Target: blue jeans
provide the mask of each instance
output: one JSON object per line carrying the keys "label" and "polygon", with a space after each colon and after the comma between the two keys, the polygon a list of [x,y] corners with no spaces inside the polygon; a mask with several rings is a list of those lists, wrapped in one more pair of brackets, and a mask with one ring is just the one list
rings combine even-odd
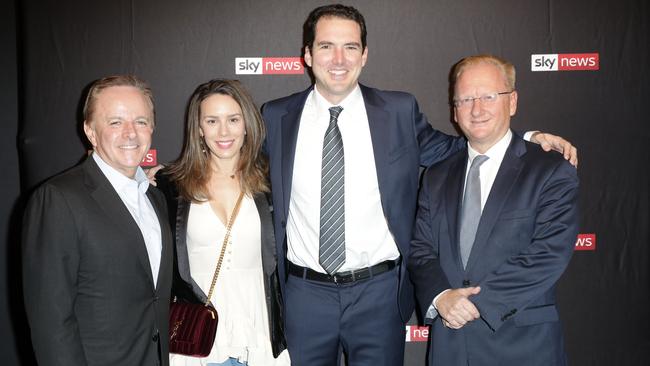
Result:
{"label": "blue jeans", "polygon": [[236,358],[229,358],[229,359],[222,363],[208,363],[207,366],[245,366],[248,364],[244,363],[240,363]]}

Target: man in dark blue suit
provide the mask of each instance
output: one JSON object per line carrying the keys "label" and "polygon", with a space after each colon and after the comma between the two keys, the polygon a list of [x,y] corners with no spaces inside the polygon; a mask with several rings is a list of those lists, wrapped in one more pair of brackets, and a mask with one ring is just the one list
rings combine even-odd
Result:
{"label": "man in dark blue suit", "polygon": [[[327,5],[313,10],[305,23],[304,57],[315,78],[315,85],[302,92],[264,104],[263,115],[268,128],[266,150],[269,155],[280,273],[288,275],[281,283],[285,304],[286,337],[293,365],[335,366],[344,351],[349,365],[399,365],[403,364],[404,328],[414,309],[413,290],[406,271],[405,257],[408,253],[416,207],[419,169],[444,159],[465,147],[465,138],[448,136],[431,128],[427,120],[420,112],[415,98],[407,93],[383,91],[359,85],[358,78],[367,60],[366,28],[363,16],[354,8],[341,5]],[[548,138],[575,160],[575,150],[561,138],[541,134],[537,139]]]}
{"label": "man in dark blue suit", "polygon": [[481,55],[465,58],[454,68],[454,117],[468,140],[467,147],[443,162],[429,168],[425,173],[419,198],[414,237],[411,243],[409,270],[416,289],[416,296],[428,322],[432,324],[431,333],[430,365],[458,366],[477,365],[566,365],[561,327],[555,302],[556,283],[568,264],[574,249],[578,225],[577,199],[578,180],[575,168],[555,153],[544,153],[539,146],[526,142],[510,131],[510,119],[517,109],[514,66],[498,57]]}

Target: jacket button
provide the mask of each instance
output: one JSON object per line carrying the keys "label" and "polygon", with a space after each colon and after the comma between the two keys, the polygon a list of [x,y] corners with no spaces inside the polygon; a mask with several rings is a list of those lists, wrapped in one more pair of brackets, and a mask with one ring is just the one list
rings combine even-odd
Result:
{"label": "jacket button", "polygon": [[159,334],[157,333],[155,333],[152,337],[152,341],[155,342],[157,342],[159,338]]}
{"label": "jacket button", "polygon": [[517,309],[512,309],[511,311],[507,313],[503,316],[502,315],[501,321],[504,322],[509,318],[514,315],[517,311]]}
{"label": "jacket button", "polygon": [[286,221],[284,220],[281,221],[281,226],[284,228],[286,228]]}
{"label": "jacket button", "polygon": [[470,281],[468,280],[463,280],[462,284],[464,288],[465,287],[469,287],[470,285]]}

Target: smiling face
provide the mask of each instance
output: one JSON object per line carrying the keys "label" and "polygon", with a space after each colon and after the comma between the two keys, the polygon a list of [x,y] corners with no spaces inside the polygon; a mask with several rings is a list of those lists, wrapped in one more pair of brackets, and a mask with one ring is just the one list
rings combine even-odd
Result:
{"label": "smiling face", "polygon": [[231,96],[222,94],[212,94],[202,101],[200,105],[200,114],[199,118],[200,134],[203,139],[210,153],[211,159],[218,159],[231,160],[236,163],[239,158],[241,148],[244,142],[245,134],[245,123],[240,105]]}
{"label": "smiling face", "polygon": [[152,107],[149,101],[139,89],[129,86],[113,86],[102,90],[96,97],[93,114],[84,123],[84,131],[94,150],[104,162],[128,177],[133,178],[139,165],[142,161],[150,146],[154,123],[154,119]]}
{"label": "smiling face", "polygon": [[360,73],[367,60],[367,48],[362,48],[360,26],[355,21],[336,17],[323,17],[317,21],[313,47],[305,47],[305,54],[304,58],[307,65],[311,67],[315,77],[316,89],[332,104],[338,104],[356,87]]}
{"label": "smiling face", "polygon": [[[517,105],[517,94],[514,90],[511,94],[498,95],[496,100],[490,103],[477,99],[461,107],[454,107],[454,118],[474,149],[482,153],[486,151],[502,138],[510,127],[510,117],[515,114]],[[497,66],[488,63],[482,62],[466,67],[457,79],[454,90],[454,99],[475,98],[489,94],[509,91],[504,74]]]}

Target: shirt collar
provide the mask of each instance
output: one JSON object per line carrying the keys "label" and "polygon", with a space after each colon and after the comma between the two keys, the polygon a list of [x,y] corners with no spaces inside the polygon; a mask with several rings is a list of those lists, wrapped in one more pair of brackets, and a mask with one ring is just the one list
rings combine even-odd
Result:
{"label": "shirt collar", "polygon": [[314,106],[319,110],[327,110],[331,107],[336,106],[341,106],[343,110],[350,109],[358,103],[358,102],[363,100],[361,91],[358,82],[355,87],[340,103],[335,105],[331,103],[326,99],[322,96],[318,90],[317,86],[314,86],[313,98]]}
{"label": "shirt collar", "polygon": [[[489,157],[489,161],[498,162],[500,163],[512,139],[512,132],[509,128],[505,135],[496,143],[491,147],[483,154]],[[474,150],[469,143],[467,143],[469,160],[470,164],[477,155],[481,155],[478,151]]]}
{"label": "shirt collar", "polygon": [[92,156],[102,172],[106,177],[114,188],[119,191],[121,189],[130,186],[137,185],[139,191],[143,193],[147,191],[149,185],[149,181],[145,173],[141,167],[137,167],[134,179],[129,178],[108,164],[95,152],[93,152]]}

